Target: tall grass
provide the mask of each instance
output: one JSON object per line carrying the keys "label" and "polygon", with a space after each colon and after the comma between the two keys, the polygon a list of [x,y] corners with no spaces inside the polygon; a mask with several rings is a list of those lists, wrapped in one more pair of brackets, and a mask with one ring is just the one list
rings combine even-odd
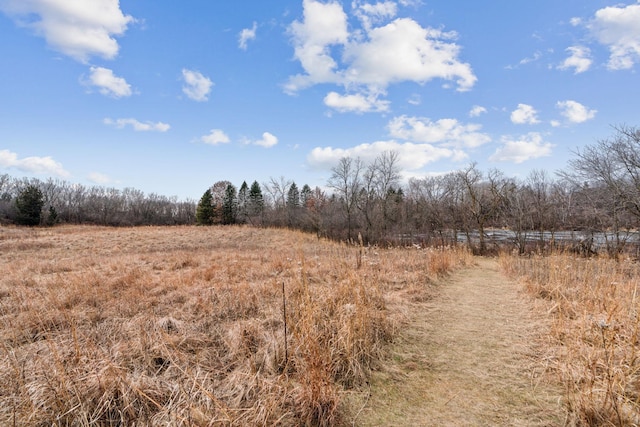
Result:
{"label": "tall grass", "polygon": [[601,258],[585,259],[563,254],[544,257],[535,256],[529,258],[505,256],[501,259],[505,269],[513,275],[521,278],[530,293],[543,301],[548,312],[553,317],[548,358],[552,368],[559,376],[565,388],[565,400],[574,424],[587,426],[640,425],[640,309],[638,291],[640,284],[640,267],[637,262],[629,260],[618,261]]}
{"label": "tall grass", "polygon": [[[0,228],[0,371],[0,425],[42,426],[253,425],[338,425],[347,421],[341,399],[345,392],[362,386],[401,326],[407,301],[429,298],[431,280],[470,259],[466,252],[366,248],[323,241],[298,232],[231,227],[191,227],[119,229],[74,226],[40,230]],[[286,305],[288,333],[285,349],[283,301]]]}

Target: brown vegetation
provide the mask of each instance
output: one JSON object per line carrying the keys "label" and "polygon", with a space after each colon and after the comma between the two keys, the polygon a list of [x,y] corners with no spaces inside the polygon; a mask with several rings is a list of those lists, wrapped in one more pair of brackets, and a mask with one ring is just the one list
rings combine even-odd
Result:
{"label": "brown vegetation", "polygon": [[[356,390],[364,382],[403,322],[405,301],[429,298],[431,279],[469,260],[465,252],[412,249],[379,249],[333,243],[298,232],[237,227],[167,227],[110,229],[97,227],[68,226],[49,229],[0,228],[0,413],[0,425],[331,425],[346,420],[340,399],[347,390]],[[285,340],[283,314],[283,287],[286,301],[288,335]]]}
{"label": "brown vegetation", "polygon": [[520,277],[531,294],[537,297],[552,318],[552,326],[548,344],[549,349],[548,360],[552,372],[556,372],[565,388],[565,404],[573,418],[571,422],[577,425],[599,426],[618,425],[640,425],[640,353],[638,349],[640,334],[640,324],[638,288],[640,284],[640,267],[637,262],[626,260],[614,260],[599,258],[585,259],[562,254],[545,257],[502,257],[503,268],[513,275]]}

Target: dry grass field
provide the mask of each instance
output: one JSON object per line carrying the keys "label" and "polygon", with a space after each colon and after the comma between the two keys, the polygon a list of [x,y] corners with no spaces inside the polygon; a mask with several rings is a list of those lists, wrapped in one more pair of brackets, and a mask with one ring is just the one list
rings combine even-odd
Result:
{"label": "dry grass field", "polygon": [[552,319],[551,332],[544,346],[548,349],[546,356],[548,367],[557,377],[564,386],[565,404],[571,416],[570,424],[594,426],[640,426],[640,333],[640,265],[632,260],[586,259],[563,254],[545,257],[533,257],[529,258],[505,256],[501,259],[503,267],[511,274],[520,278],[530,293],[540,301],[540,308],[545,310]]}
{"label": "dry grass field", "polygon": [[[358,392],[405,321],[407,302],[430,298],[432,279],[471,260],[465,252],[366,248],[319,240],[314,236],[292,231],[235,227],[186,227],[112,228],[63,226],[50,229],[0,228],[0,425],[32,426],[263,425],[336,425],[349,423],[349,409],[342,403],[346,394]],[[620,321],[597,312],[594,320],[607,322],[602,329],[605,339],[617,332]],[[286,300],[286,337],[283,307]]]}

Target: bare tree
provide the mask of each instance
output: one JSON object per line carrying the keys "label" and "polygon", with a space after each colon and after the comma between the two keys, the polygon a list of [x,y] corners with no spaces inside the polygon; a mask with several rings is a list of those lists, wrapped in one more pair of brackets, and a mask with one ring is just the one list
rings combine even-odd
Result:
{"label": "bare tree", "polygon": [[502,173],[495,169],[490,171],[485,178],[482,172],[478,170],[475,163],[457,173],[457,177],[464,190],[464,197],[463,208],[471,221],[467,223],[465,229],[467,236],[468,243],[471,247],[469,224],[475,227],[478,234],[479,244],[478,250],[481,254],[486,252],[487,248],[486,243],[486,235],[485,230],[492,220],[495,221],[501,213],[507,201],[506,192],[509,188],[509,182],[504,177]]}
{"label": "bare tree", "polygon": [[328,182],[328,186],[336,191],[338,197],[347,221],[347,239],[352,239],[352,233],[355,210],[357,203],[357,199],[361,186],[361,175],[363,167],[362,161],[358,158],[343,157],[339,160],[338,164],[331,169],[332,174]]}
{"label": "bare tree", "polygon": [[[576,158],[569,161],[570,171],[561,173],[560,175],[582,189],[580,194],[588,198],[590,207],[587,211],[599,212],[611,220],[606,226],[613,234],[613,241],[606,241],[609,251],[619,255],[628,239],[630,227],[637,227],[640,222],[640,129],[626,126],[614,127],[616,133],[613,137],[598,141],[595,145],[591,145],[575,152]],[[630,225],[625,218],[625,214],[630,214],[636,219]],[[593,224],[593,228],[603,229],[604,224]],[[609,235],[605,233],[603,238],[608,239]]]}

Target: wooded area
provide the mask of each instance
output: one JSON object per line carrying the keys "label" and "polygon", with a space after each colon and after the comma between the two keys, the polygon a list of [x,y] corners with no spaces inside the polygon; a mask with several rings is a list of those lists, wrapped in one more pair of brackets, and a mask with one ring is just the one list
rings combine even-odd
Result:
{"label": "wooded area", "polygon": [[[53,225],[57,223],[84,223],[115,226],[198,224],[249,224],[255,226],[286,227],[304,230],[334,239],[356,241],[360,238],[366,244],[454,245],[461,241],[466,242],[479,254],[495,249],[497,241],[490,236],[500,236],[500,244],[509,243],[521,253],[534,249],[542,251],[560,243],[587,255],[602,250],[614,255],[631,250],[637,254],[640,219],[640,129],[622,126],[616,128],[613,136],[576,152],[567,169],[552,175],[548,171],[536,170],[523,179],[508,177],[496,169],[482,171],[473,163],[462,169],[442,175],[411,179],[402,186],[398,153],[384,152],[370,164],[358,158],[343,157],[334,168],[325,188],[301,186],[286,177],[272,178],[263,184],[243,182],[238,188],[229,181],[220,180],[206,190],[199,202],[143,193],[139,190],[89,187],[57,180],[15,179],[7,175],[0,175],[0,222],[7,223]],[[34,189],[41,193],[37,220],[23,202],[26,196],[34,198]],[[506,235],[487,230],[510,230]]]}

